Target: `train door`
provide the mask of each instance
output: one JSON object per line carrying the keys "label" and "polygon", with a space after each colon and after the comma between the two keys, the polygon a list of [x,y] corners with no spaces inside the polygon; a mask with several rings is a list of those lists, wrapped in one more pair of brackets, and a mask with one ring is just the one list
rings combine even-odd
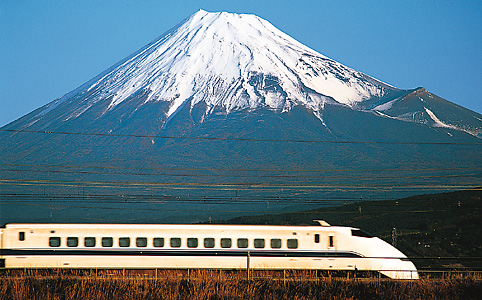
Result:
{"label": "train door", "polygon": [[[5,257],[4,259],[2,251],[0,250],[0,268],[5,268],[6,264],[5,263]],[[2,227],[0,230],[0,249],[3,249],[4,249],[3,240],[4,229]]]}
{"label": "train door", "polygon": [[336,236],[335,232],[328,232],[325,236],[326,240],[326,244],[328,260],[328,265],[329,269],[336,269],[338,266],[339,260],[335,257],[337,257],[337,243]]}

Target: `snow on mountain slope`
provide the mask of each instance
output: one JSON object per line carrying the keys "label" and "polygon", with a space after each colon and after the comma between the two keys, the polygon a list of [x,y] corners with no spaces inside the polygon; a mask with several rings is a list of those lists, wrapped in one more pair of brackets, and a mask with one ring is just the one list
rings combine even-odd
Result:
{"label": "snow on mountain slope", "polygon": [[83,104],[67,118],[76,118],[99,101],[109,101],[105,113],[131,97],[140,93],[146,96],[144,103],[152,101],[169,101],[168,117],[172,116],[186,101],[190,101],[191,107],[203,101],[206,103],[206,116],[215,108],[221,107],[228,113],[233,110],[266,107],[280,111],[288,111],[295,105],[302,105],[310,109],[321,119],[321,111],[325,103],[338,103],[352,106],[361,101],[384,95],[385,91],[396,89],[366,75],[351,69],[324,56],[298,42],[259,17],[252,15],[225,13],[210,13],[200,10],[150,44],[75,91],[63,97],[59,102],[67,101],[75,94],[85,94],[89,98],[83,100]]}
{"label": "snow on mountain slope", "polygon": [[431,93],[422,88],[418,88],[410,92],[405,95],[386,102],[373,108],[372,110],[382,116],[391,118],[407,122],[411,122],[423,124],[435,128],[439,128],[448,129],[447,133],[450,135],[450,130],[455,130],[467,133],[476,137],[482,138],[482,121],[480,114],[474,112],[450,102]]}

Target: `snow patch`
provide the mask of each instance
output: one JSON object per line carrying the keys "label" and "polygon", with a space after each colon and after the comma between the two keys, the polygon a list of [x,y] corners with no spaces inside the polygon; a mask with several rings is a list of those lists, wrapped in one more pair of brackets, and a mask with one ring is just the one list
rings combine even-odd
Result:
{"label": "snow patch", "polygon": [[314,111],[313,114],[320,120],[322,124],[330,133],[332,132],[328,127],[324,121],[322,117],[322,113],[321,115],[320,111]]}
{"label": "snow patch", "polygon": [[396,99],[395,99],[386,103],[377,106],[372,110],[379,111],[386,111],[392,108],[392,106],[400,99],[398,98]]}
{"label": "snow patch", "polygon": [[435,123],[433,126],[436,127],[446,128],[461,131],[467,133],[476,137],[480,137],[478,135],[478,131],[476,130],[470,130],[462,128],[447,124],[438,119],[434,113],[430,110],[425,107],[424,108],[425,110],[430,117]]}
{"label": "snow patch", "polygon": [[436,116],[432,111],[425,107],[424,108],[426,112],[429,116],[434,122],[436,124],[432,125],[435,127],[448,128],[458,130],[458,128],[454,126],[450,125],[444,123],[436,117]]}
{"label": "snow patch", "polygon": [[388,115],[381,112],[377,110],[374,110],[375,113],[381,116],[392,119],[399,120],[400,120],[399,118]]}

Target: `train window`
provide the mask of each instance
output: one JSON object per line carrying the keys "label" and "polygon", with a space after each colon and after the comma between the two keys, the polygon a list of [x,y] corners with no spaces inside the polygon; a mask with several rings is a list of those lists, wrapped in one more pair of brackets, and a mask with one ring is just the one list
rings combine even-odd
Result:
{"label": "train window", "polygon": [[128,237],[120,237],[119,240],[119,247],[129,247],[130,245],[130,238]]}
{"label": "train window", "polygon": [[298,248],[298,240],[296,239],[288,239],[287,242],[287,247],[290,249],[294,249]]}
{"label": "train window", "polygon": [[95,237],[85,237],[84,240],[84,246],[87,247],[95,247],[96,242]]}
{"label": "train window", "polygon": [[261,238],[256,238],[258,239],[254,239],[254,247],[257,248],[264,248],[265,246],[265,240]]}
{"label": "train window", "polygon": [[215,246],[215,242],[214,238],[205,238],[204,241],[204,247],[207,248],[213,248]]}
{"label": "train window", "polygon": [[49,246],[52,247],[59,247],[60,245],[60,237],[50,237],[49,240]]}
{"label": "train window", "polygon": [[316,243],[320,243],[320,235],[319,234],[315,234],[314,237],[314,242]]}
{"label": "train window", "polygon": [[334,236],[331,236],[330,234],[329,239],[329,247],[334,247]]}
{"label": "train window", "polygon": [[221,247],[224,248],[231,248],[232,244],[232,242],[231,238],[222,238],[221,241]]}
{"label": "train window", "polygon": [[194,248],[198,247],[198,239],[196,238],[188,238],[187,241],[187,246],[190,248]]}
{"label": "train window", "polygon": [[25,239],[25,232],[19,232],[19,241],[24,241]]}
{"label": "train window", "polygon": [[67,247],[77,247],[78,245],[78,237],[68,237],[67,240]]}
{"label": "train window", "polygon": [[352,229],[351,231],[352,235],[353,236],[364,237],[368,238],[372,238],[373,236],[370,234],[361,230]]}
{"label": "train window", "polygon": [[281,248],[281,239],[271,239],[270,246],[271,244],[271,248],[276,249],[277,249]]}
{"label": "train window", "polygon": [[248,246],[248,239],[246,238],[238,238],[237,240],[237,244],[238,248],[247,248]]}
{"label": "train window", "polygon": [[156,247],[164,247],[164,238],[163,238],[157,237],[159,238],[154,238],[153,241],[153,246]]}
{"label": "train window", "polygon": [[147,245],[147,238],[145,237],[140,237],[136,238],[136,246],[139,247],[146,247]]}
{"label": "train window", "polygon": [[113,245],[113,238],[111,237],[103,237],[102,240],[102,247],[112,247]]}
{"label": "train window", "polygon": [[170,241],[170,246],[174,248],[177,248],[181,247],[181,238],[171,238]]}

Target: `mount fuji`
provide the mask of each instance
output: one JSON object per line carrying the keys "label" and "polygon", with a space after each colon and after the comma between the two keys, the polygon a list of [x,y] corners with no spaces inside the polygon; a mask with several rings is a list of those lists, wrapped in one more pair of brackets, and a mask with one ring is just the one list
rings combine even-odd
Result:
{"label": "mount fuji", "polygon": [[[79,202],[92,199],[91,205],[129,194],[176,204],[174,209],[161,209],[147,219],[178,221],[177,211],[194,207],[188,220],[220,215],[219,210],[205,209],[201,200],[217,205],[244,206],[249,198],[259,202],[288,200],[280,205],[285,209],[305,207],[309,199],[374,199],[388,193],[393,197],[425,192],[472,188],[482,185],[482,115],[445,100],[421,88],[406,90],[397,88],[339,63],[300,43],[257,16],[222,12],[212,13],[200,10],[138,51],[78,88],[1,128],[0,156],[2,160],[3,198],[18,205],[18,194],[36,197],[49,194],[64,202],[66,195],[74,195]],[[301,205],[287,199],[299,199]]]}

